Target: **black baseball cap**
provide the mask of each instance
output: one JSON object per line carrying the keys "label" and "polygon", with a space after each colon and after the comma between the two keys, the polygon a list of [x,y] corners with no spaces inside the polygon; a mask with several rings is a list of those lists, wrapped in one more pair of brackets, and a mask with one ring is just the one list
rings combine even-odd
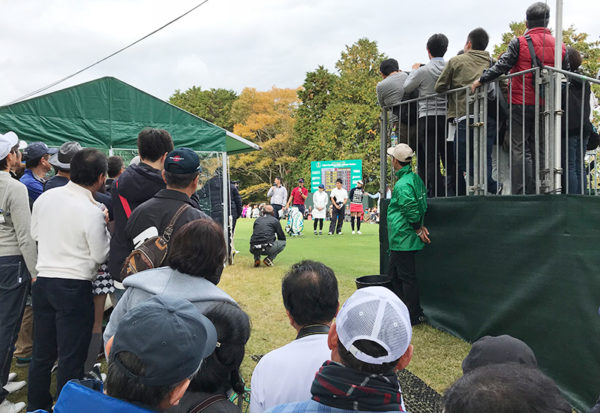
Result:
{"label": "black baseball cap", "polygon": [[188,174],[201,171],[200,161],[198,156],[192,149],[186,148],[177,148],[167,154],[164,164],[164,169],[168,172],[176,174]]}
{"label": "black baseball cap", "polygon": [[304,183],[304,179],[303,178],[299,178],[298,181],[300,183]]}
{"label": "black baseball cap", "polygon": [[45,143],[41,142],[34,142],[29,144],[23,151],[24,157],[25,155],[26,160],[31,160],[39,158],[47,154],[53,155],[58,152],[58,148],[49,148]]}
{"label": "black baseball cap", "polygon": [[[217,341],[216,329],[209,319],[202,315],[196,307],[186,300],[164,295],[157,295],[138,305],[127,313],[117,327],[112,346],[109,362],[119,364],[129,377],[144,385],[153,386],[162,386],[176,384],[197,373],[203,359],[209,356],[214,351]],[[122,352],[130,352],[139,358],[145,366],[144,376],[138,376],[129,371],[116,356]]]}
{"label": "black baseball cap", "polygon": [[516,338],[509,335],[503,335],[499,336],[485,336],[474,342],[469,353],[462,363],[463,375],[479,367],[494,364],[517,363],[533,367],[537,367],[537,361],[533,350],[524,342]]}

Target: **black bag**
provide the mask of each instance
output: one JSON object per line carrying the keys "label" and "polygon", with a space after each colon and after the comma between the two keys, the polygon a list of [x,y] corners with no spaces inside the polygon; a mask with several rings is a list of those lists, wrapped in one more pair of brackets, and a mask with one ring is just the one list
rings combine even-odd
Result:
{"label": "black bag", "polygon": [[146,270],[160,267],[165,261],[168,251],[168,246],[176,221],[185,210],[191,206],[184,204],[175,213],[162,235],[152,237],[146,240],[137,248],[132,251],[126,259],[122,267],[121,271],[117,280],[121,282],[130,275]]}

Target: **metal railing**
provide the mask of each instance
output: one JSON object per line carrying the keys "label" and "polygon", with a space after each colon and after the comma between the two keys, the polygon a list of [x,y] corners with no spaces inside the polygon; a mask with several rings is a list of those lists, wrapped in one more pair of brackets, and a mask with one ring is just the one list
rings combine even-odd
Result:
{"label": "metal railing", "polygon": [[[587,150],[591,124],[584,109],[588,103],[591,84],[600,85],[600,80],[549,67],[532,69],[504,76],[479,88],[473,94],[469,85],[442,93],[405,100],[395,107],[383,108],[381,119],[381,194],[386,195],[386,182],[393,186],[395,176],[391,170],[385,148],[398,142],[408,143],[415,152],[414,167],[425,183],[430,197],[443,197],[469,195],[545,194],[556,193],[597,194],[600,183],[600,171],[596,167],[597,149]],[[555,101],[557,87],[561,88],[560,93],[562,105]]]}

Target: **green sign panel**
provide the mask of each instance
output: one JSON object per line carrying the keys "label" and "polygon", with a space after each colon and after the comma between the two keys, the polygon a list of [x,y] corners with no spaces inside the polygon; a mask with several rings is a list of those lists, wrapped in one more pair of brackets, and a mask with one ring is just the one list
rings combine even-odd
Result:
{"label": "green sign panel", "polygon": [[335,160],[331,161],[315,161],[311,162],[311,191],[314,192],[318,190],[318,187],[321,183],[325,185],[325,190],[328,192],[335,188],[335,183],[338,178],[342,179],[344,188],[349,191],[352,188],[356,186],[357,181],[362,180],[362,160]]}

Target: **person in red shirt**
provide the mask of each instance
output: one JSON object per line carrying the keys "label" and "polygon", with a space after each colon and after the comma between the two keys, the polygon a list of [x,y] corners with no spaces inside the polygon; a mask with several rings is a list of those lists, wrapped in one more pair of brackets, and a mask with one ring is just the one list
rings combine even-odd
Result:
{"label": "person in red shirt", "polygon": [[298,186],[292,190],[291,194],[288,201],[286,205],[286,209],[290,207],[290,202],[293,206],[297,207],[300,212],[304,215],[305,207],[305,201],[308,196],[308,190],[304,186],[304,179],[300,178],[298,181]]}

